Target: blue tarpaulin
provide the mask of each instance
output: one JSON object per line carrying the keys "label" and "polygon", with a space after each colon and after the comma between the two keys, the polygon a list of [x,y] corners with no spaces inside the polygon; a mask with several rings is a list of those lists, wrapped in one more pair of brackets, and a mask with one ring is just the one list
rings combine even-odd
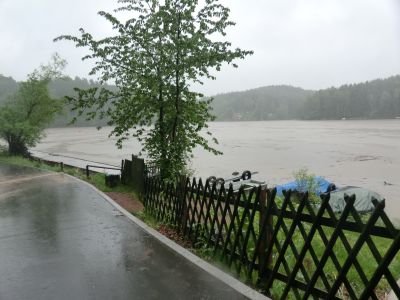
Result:
{"label": "blue tarpaulin", "polygon": [[[315,176],[314,179],[317,184],[318,187],[315,194],[319,195],[326,192],[328,188],[331,183],[322,177],[318,176]],[[276,186],[278,196],[282,196],[283,195],[282,191],[285,190],[298,190],[298,185],[295,181],[284,184]]]}

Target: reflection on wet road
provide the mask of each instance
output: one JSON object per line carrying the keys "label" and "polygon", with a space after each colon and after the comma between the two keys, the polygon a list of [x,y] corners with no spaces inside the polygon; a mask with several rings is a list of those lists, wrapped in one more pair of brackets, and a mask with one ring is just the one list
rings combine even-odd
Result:
{"label": "reflection on wet road", "polygon": [[147,234],[121,214],[91,189],[61,174],[54,175],[30,169],[0,165],[0,235],[0,299],[189,299],[243,299],[243,297],[220,281],[195,266]]}

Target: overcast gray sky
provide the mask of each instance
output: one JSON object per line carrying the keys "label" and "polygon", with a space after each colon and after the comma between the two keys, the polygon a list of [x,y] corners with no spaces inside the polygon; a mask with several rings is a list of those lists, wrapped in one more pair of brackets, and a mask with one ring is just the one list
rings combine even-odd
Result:
{"label": "overcast gray sky", "polygon": [[[289,84],[309,89],[318,89],[386,77],[400,73],[400,0],[222,0],[231,10],[232,19],[238,24],[229,33],[228,39],[241,48],[255,51],[254,55],[239,63],[239,69],[224,68],[218,75],[216,81],[206,83],[201,89],[207,95],[230,91],[243,90],[268,85]],[[100,10],[111,10],[116,7],[116,0],[0,0],[0,73],[21,80],[38,65],[48,61],[52,53],[57,52],[68,61],[67,75],[86,77],[90,66],[79,59],[86,53],[84,49],[77,49],[69,42],[52,43],[53,38],[62,34],[76,34],[80,26],[98,36],[104,36],[111,33],[109,25],[96,12]]]}

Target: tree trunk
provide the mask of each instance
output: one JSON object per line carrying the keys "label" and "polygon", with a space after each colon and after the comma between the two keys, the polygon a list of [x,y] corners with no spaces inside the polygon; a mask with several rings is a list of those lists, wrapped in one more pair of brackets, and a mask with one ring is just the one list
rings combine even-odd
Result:
{"label": "tree trunk", "polygon": [[181,98],[180,79],[181,56],[180,51],[180,46],[179,44],[181,36],[181,15],[182,14],[178,13],[178,18],[177,39],[177,45],[175,63],[176,64],[175,68],[175,89],[176,87],[175,96],[175,115],[172,133],[172,142],[175,142],[175,140],[177,133],[178,123],[180,111],[180,107],[179,106]]}
{"label": "tree trunk", "polygon": [[160,158],[159,162],[160,174],[162,178],[168,178],[170,174],[169,175],[170,167],[170,161],[168,158],[168,142],[166,137],[167,135],[166,129],[165,114],[164,90],[164,84],[162,78],[160,69],[158,67],[157,71],[159,80],[158,95],[159,114],[158,117],[159,126],[160,146]]}
{"label": "tree trunk", "polygon": [[29,152],[28,153],[28,149],[24,142],[17,138],[17,137],[13,137],[8,140],[9,147],[8,150],[9,155],[16,156],[20,155],[24,156],[28,156]]}

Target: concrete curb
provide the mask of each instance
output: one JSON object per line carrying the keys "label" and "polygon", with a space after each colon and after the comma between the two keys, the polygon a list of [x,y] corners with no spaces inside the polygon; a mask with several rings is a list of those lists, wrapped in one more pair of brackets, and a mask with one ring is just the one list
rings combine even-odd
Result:
{"label": "concrete curb", "polygon": [[[399,300],[399,299],[392,290],[389,294],[387,300]],[[397,283],[400,285],[400,279]]]}
{"label": "concrete curb", "polygon": [[249,299],[258,300],[269,300],[271,299],[265,296],[241,282],[240,281],[198,257],[189,251],[158,232],[130,213],[105,194],[89,183],[68,174],[62,173],[65,175],[89,187],[99,194],[103,198],[133,222],[149,234],[171,249],[211,275],[222,281],[230,287]]}

